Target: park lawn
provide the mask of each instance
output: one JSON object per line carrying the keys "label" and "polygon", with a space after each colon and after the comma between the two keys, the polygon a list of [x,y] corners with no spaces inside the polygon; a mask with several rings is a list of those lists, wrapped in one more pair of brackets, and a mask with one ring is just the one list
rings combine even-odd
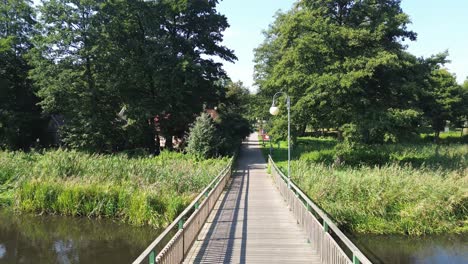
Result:
{"label": "park lawn", "polygon": [[75,151],[53,150],[42,153],[34,152],[29,153],[0,151],[0,207],[7,207],[20,212],[31,212],[41,214],[54,214],[63,215],[112,218],[135,225],[150,225],[156,227],[163,227],[173,220],[192,200],[229,162],[227,158],[199,160],[192,156],[171,152],[164,152],[156,157],[129,157],[125,154],[107,155],[88,154]]}
{"label": "park lawn", "polygon": [[[425,142],[378,145],[348,153],[344,164],[338,166],[334,164],[336,140],[332,138],[310,138],[300,138],[292,151],[293,160],[291,166],[293,181],[311,198],[329,214],[342,228],[352,232],[380,234],[401,234],[418,235],[448,233],[468,233],[468,144],[445,144],[437,145]],[[280,149],[273,149],[273,158],[281,169],[286,173],[287,159],[287,142],[280,142]],[[269,144],[265,144],[264,153],[269,152]]]}

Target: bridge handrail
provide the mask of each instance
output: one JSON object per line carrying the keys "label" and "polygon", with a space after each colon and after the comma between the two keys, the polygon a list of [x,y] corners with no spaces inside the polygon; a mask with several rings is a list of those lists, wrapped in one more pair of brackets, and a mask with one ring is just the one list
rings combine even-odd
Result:
{"label": "bridge handrail", "polygon": [[[372,263],[359,249],[353,242],[349,240],[330,218],[329,218],[327,214],[314,203],[307,195],[303,193],[301,189],[291,180],[290,184],[290,188],[294,191],[296,195],[300,196],[307,206],[314,210],[314,211],[323,221],[322,226],[326,226],[332,230],[333,232],[353,254],[353,263],[372,264]],[[288,179],[283,173],[277,166],[270,155],[268,155],[269,162],[278,175],[280,175],[284,182],[288,183]],[[313,217],[318,221],[315,216]]]}
{"label": "bridge handrail", "polygon": [[[214,207],[214,203],[208,204],[208,208],[206,205],[207,201],[212,200],[217,201],[218,197],[214,197],[212,195],[219,196],[226,183],[228,178],[231,176],[231,172],[235,156],[230,159],[229,163],[191,203],[185,209],[140,255],[132,264],[140,264],[147,260],[149,264],[159,263],[160,261],[173,245],[180,237],[184,238],[183,230],[190,225],[195,216],[203,209],[207,208],[204,213],[205,218],[199,229],[201,229],[206,219],[206,218]],[[185,242],[183,238],[182,245],[182,254],[176,256],[178,259],[181,255],[182,259],[173,263],[180,263],[183,259],[189,248],[192,245],[193,241],[200,230],[194,230],[190,235],[194,237]],[[179,230],[174,234],[170,240],[158,254],[155,250],[174,229],[178,224]],[[188,220],[184,224],[184,219]]]}

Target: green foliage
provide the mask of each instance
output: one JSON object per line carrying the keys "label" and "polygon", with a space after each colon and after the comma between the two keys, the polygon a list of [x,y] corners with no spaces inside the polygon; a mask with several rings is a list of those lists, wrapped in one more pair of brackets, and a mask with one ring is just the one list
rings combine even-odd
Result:
{"label": "green foliage", "polygon": [[230,156],[237,150],[240,145],[241,141],[251,133],[251,127],[248,119],[249,103],[251,98],[248,89],[244,87],[241,82],[234,83],[229,81],[223,84],[225,96],[219,106],[214,109],[214,121],[208,114],[203,113],[196,120],[192,126],[188,138],[187,152],[201,157],[226,156]]}
{"label": "green foliage", "polygon": [[457,122],[461,125],[460,119],[466,118],[467,114],[467,110],[466,105],[468,101],[462,87],[457,84],[455,76],[454,76],[444,69],[436,69],[431,73],[430,80],[430,84],[428,89],[424,91],[422,103],[422,108],[424,109],[426,117],[430,120],[432,128],[435,132],[436,140],[438,140],[439,132],[443,130],[446,125],[446,122],[450,120]]}
{"label": "green foliage", "polygon": [[[56,1],[44,1],[40,7],[39,25],[40,31],[33,40],[35,47],[29,56],[32,66],[31,76],[39,90],[40,104],[46,113],[63,116],[64,124],[60,131],[62,142],[69,147],[99,152],[110,152],[124,149],[145,148],[153,152],[156,147],[155,136],[166,136],[167,148],[171,148],[172,136],[183,136],[194,119],[195,114],[200,112],[204,105],[215,105],[220,101],[223,87],[216,82],[227,77],[220,64],[213,61],[214,56],[230,62],[236,59],[232,51],[220,44],[223,38],[222,32],[229,26],[225,17],[216,11],[217,1],[111,1],[83,0],[78,1],[60,0]],[[125,106],[125,120],[121,120],[116,114]]]}
{"label": "green foliage", "polygon": [[337,165],[341,165],[346,164],[346,165],[357,166],[363,164],[379,165],[383,165],[389,161],[388,154],[384,152],[381,152],[378,148],[374,148],[367,145],[362,144],[358,144],[350,145],[346,143],[340,143],[335,148],[335,160]]}
{"label": "green foliage", "polygon": [[385,130],[394,123],[390,119],[395,112],[402,114],[413,110],[414,88],[418,82],[418,60],[406,52],[399,40],[407,38],[415,40],[415,33],[407,30],[406,26],[409,22],[408,16],[402,12],[399,1],[393,0],[382,1],[376,6],[373,1],[324,1],[313,0],[298,2],[295,8],[286,13],[278,14],[276,20],[267,31],[265,41],[256,51],[256,81],[260,88],[260,94],[270,97],[277,91],[286,89],[292,100],[292,131],[295,136],[302,135],[308,125],[317,128],[339,128],[347,124],[355,125],[364,142],[383,141]]}
{"label": "green foliage", "polygon": [[18,211],[64,215],[113,218],[136,225],[144,225],[148,224],[157,227],[162,227],[174,219],[185,207],[227,164],[227,159],[207,160],[198,160],[192,156],[179,153],[162,152],[160,156],[153,158],[140,157],[130,158],[123,154],[110,156],[100,155],[92,155],[74,151],[57,150],[41,153],[5,152],[0,152],[0,206],[11,206]]}
{"label": "green foliage", "polygon": [[322,164],[311,164],[300,160],[292,162],[293,179],[306,193],[332,216],[343,228],[361,233],[422,235],[429,234],[466,232],[468,202],[467,197],[468,172],[466,168],[458,171],[435,170],[426,168],[415,169],[409,166],[388,165],[381,167],[366,167],[339,169],[329,167]]}
{"label": "green foliage", "polygon": [[0,148],[17,149],[29,149],[39,137],[43,143],[45,141],[44,130],[44,121],[41,117],[41,110],[37,105],[38,99],[34,94],[33,86],[31,82],[28,78],[28,73],[30,66],[26,61],[26,55],[31,47],[30,38],[34,32],[33,28],[35,24],[34,18],[35,14],[28,1],[22,0],[11,0],[2,2],[0,6]]}
{"label": "green foliage", "polygon": [[188,140],[187,153],[204,158],[212,157],[218,154],[219,135],[217,133],[215,125],[213,121],[209,115],[203,112],[196,120],[191,128],[189,133]]}
{"label": "green foliage", "polygon": [[241,141],[245,138],[252,132],[249,120],[253,118],[251,99],[252,99],[248,89],[240,82],[235,83],[229,82],[226,86],[226,93],[225,100],[220,105],[217,110],[219,114],[219,117],[216,121],[216,126],[220,140],[218,148],[219,148],[218,152],[222,155],[232,155],[240,145]]}
{"label": "green foliage", "polygon": [[[355,144],[351,149],[331,138],[300,138],[297,145],[293,147],[292,176],[294,181],[303,190],[340,224],[343,228],[361,233],[422,235],[426,234],[467,232],[468,203],[467,199],[468,173],[467,163],[468,155],[466,145],[453,143],[440,145],[424,142],[377,145],[370,145]],[[287,165],[286,144],[281,141],[281,150],[273,150],[273,158],[284,171]],[[341,166],[335,166],[335,158],[338,154],[343,158]]]}
{"label": "green foliage", "polygon": [[[255,50],[255,78],[259,88],[259,96],[268,99],[279,90],[287,92],[292,98],[291,114],[293,139],[304,134],[307,128],[332,128],[338,130],[352,125],[357,137],[349,140],[368,144],[401,141],[416,134],[418,126],[429,119],[436,131],[448,119],[461,125],[466,118],[466,106],[468,102],[451,75],[440,74],[440,67],[447,62],[447,53],[442,53],[426,59],[416,57],[405,51],[406,47],[401,42],[406,39],[415,40],[417,35],[406,27],[411,22],[400,6],[401,0],[385,0],[376,5],[374,0],[357,1],[351,0],[342,1],[334,0],[308,0],[298,2],[289,12],[277,14],[275,21],[265,33],[265,41]],[[285,139],[286,114],[284,110],[282,116],[271,123],[275,138]]]}
{"label": "green foliage", "polygon": [[220,141],[219,146],[219,153],[222,155],[232,155],[239,147],[243,139],[245,139],[252,132],[250,124],[248,120],[238,113],[232,112],[225,113],[221,112],[220,116],[220,120],[217,121],[217,130],[219,135]]}

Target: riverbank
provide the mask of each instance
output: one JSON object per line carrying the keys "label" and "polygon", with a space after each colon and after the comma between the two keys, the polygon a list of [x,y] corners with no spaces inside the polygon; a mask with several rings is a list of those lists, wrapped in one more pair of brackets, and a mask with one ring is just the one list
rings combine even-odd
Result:
{"label": "riverbank", "polygon": [[[331,138],[300,138],[293,149],[293,159],[291,166],[293,181],[318,204],[344,229],[352,233],[369,234],[390,234],[421,235],[451,233],[468,233],[468,148],[466,144],[435,145],[428,143],[378,145],[346,153],[348,163],[338,165],[334,163],[337,141]],[[279,149],[274,148],[272,152],[273,158],[282,170],[286,172],[287,162],[287,145],[282,141]],[[269,153],[269,145],[265,144],[264,153]]]}
{"label": "riverbank", "polygon": [[199,160],[194,157],[178,153],[164,152],[156,157],[130,157],[124,154],[110,155],[94,155],[73,151],[55,150],[42,153],[0,152],[0,207],[7,207],[19,212],[31,212],[37,214],[46,214],[109,218],[134,225],[149,225],[156,228],[164,227],[174,219],[191,201],[228,163],[228,158]]}

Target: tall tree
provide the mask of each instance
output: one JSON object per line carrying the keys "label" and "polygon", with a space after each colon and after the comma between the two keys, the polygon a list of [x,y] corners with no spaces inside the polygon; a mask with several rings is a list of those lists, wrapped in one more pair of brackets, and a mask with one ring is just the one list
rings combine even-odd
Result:
{"label": "tall tree", "polygon": [[154,117],[157,116],[157,125],[160,134],[166,136],[166,145],[172,143],[172,136],[183,136],[199,112],[203,110],[204,105],[212,107],[218,103],[222,94],[222,87],[217,81],[226,76],[221,64],[214,62],[211,58],[215,56],[228,61],[232,61],[236,59],[232,51],[220,44],[223,37],[222,32],[229,26],[225,17],[216,11],[217,1],[191,1],[187,0],[175,1],[165,0],[148,2],[122,2],[120,8],[113,8],[114,12],[119,13],[112,16],[122,18],[118,20],[109,20],[115,24],[111,35],[119,37],[114,38],[114,45],[120,48],[122,52],[121,57],[124,67],[124,71],[114,71],[118,74],[114,78],[122,84],[123,100],[129,107],[129,117],[135,120],[135,124],[149,124],[149,132],[150,138],[155,138],[151,133],[154,127]]}
{"label": "tall tree", "polygon": [[220,140],[219,149],[219,153],[222,155],[231,155],[237,148],[242,140],[249,135],[251,131],[249,119],[252,115],[251,111],[253,101],[250,99],[252,98],[248,89],[244,86],[242,82],[236,82],[228,81],[225,85],[225,95],[218,108],[217,109],[219,116],[216,120]]}
{"label": "tall tree", "polygon": [[462,87],[456,82],[456,78],[445,69],[434,69],[430,75],[429,84],[425,90],[421,99],[422,107],[424,110],[426,116],[430,121],[435,134],[435,140],[438,140],[440,131],[443,131],[447,121],[457,121],[457,119],[463,119],[466,114],[466,95],[465,95]]}
{"label": "tall tree", "polygon": [[[401,9],[399,0],[324,0],[302,0],[297,3],[293,9],[286,13],[278,15],[276,20],[266,33],[266,40],[256,51],[256,81],[260,88],[260,93],[268,97],[278,90],[288,91],[292,98],[292,116],[294,124],[302,124],[291,128],[296,135],[301,133],[305,128],[304,124],[309,124],[315,127],[338,128],[350,123],[355,124],[364,141],[369,142],[384,141],[395,112],[414,114],[415,89],[420,80],[412,74],[418,71],[418,59],[404,51],[404,47],[399,40],[408,39],[413,40],[417,37],[414,32],[407,30],[406,26],[410,21],[408,17]],[[283,120],[277,124],[286,124]]]}
{"label": "tall tree", "polygon": [[36,140],[40,138],[44,141],[44,135],[43,131],[45,122],[41,117],[41,109],[36,105],[38,100],[34,93],[32,84],[28,77],[28,72],[30,68],[25,58],[26,54],[32,47],[30,40],[34,31],[35,19],[35,15],[30,1],[24,0],[2,0],[0,3],[0,147],[5,147],[15,149],[28,149]]}
{"label": "tall tree", "polygon": [[107,76],[112,67],[107,60],[110,51],[106,45],[102,26],[99,22],[100,11],[103,1],[87,0],[53,0],[41,2],[40,10],[41,34],[35,38],[36,47],[31,60],[35,67],[31,72],[32,77],[39,88],[38,95],[42,98],[41,105],[48,114],[62,115],[65,124],[61,128],[61,132],[64,143],[71,147],[93,150],[102,152],[115,150],[121,141],[116,115],[120,108],[117,92]]}

